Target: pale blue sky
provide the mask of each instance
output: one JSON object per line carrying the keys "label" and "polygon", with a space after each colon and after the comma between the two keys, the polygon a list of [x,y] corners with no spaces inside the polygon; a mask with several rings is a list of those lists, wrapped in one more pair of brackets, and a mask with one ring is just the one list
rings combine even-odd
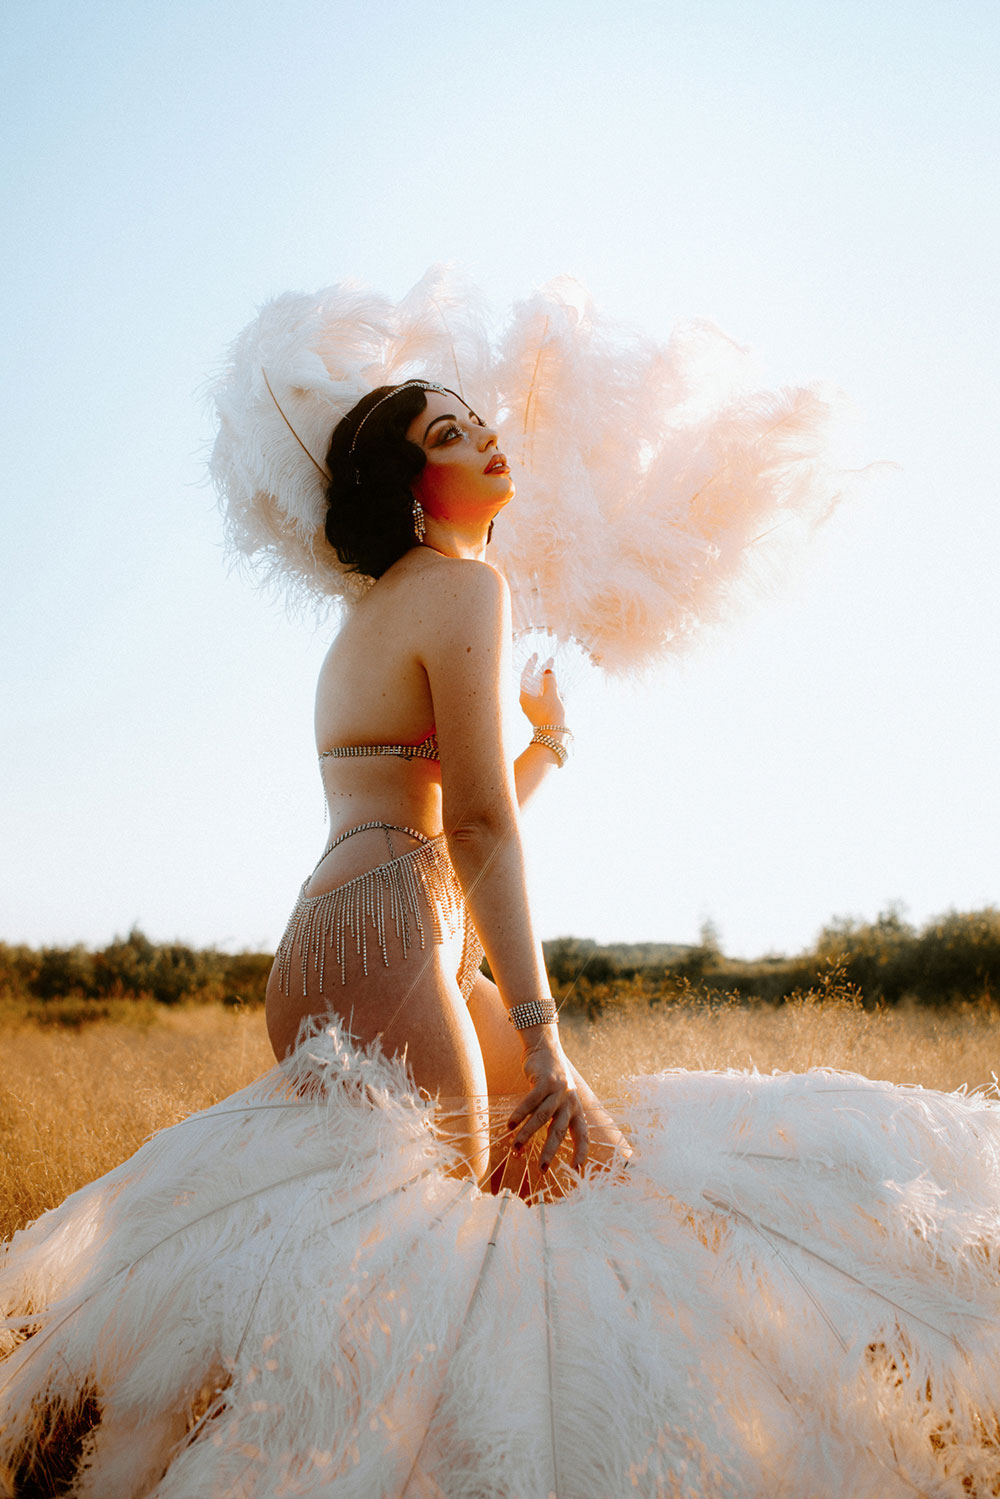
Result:
{"label": "pale blue sky", "polygon": [[225,3],[32,3],[6,5],[0,27],[8,227],[0,252],[0,304],[12,351],[4,381],[3,594],[0,939],[101,943],[136,920],[153,936],[232,946],[271,946],[323,835],[311,736],[312,686],[324,638],[226,574],[203,459],[212,429],[199,392],[226,344],[268,295],[354,276],[398,296],[434,261],[455,260],[500,308],[562,271],[580,276],[607,312],[663,338],[677,319],[707,315],[754,351],[768,381],[827,378],[847,390],[860,412],[853,455],[897,463],[843,507],[793,577],[742,621],[636,690],[582,680],[570,705],[579,755],[528,821],[541,934],[691,941],[709,915],[734,953],[803,947],[830,916],[904,902],[913,918],[1000,901],[996,773],[998,650],[997,291],[1000,130],[995,82],[1000,22],[995,4],[586,4]]}

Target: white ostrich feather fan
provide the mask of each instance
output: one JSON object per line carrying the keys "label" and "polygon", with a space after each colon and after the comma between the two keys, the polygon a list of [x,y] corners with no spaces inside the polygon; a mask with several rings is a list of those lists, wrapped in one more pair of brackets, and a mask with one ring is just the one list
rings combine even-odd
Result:
{"label": "white ostrich feather fan", "polygon": [[286,294],[267,304],[236,341],[214,390],[219,426],[210,467],[224,507],[229,547],[295,596],[348,605],[371,584],[343,568],[325,539],[325,459],[334,426],[368,390],[417,376],[452,387],[497,427],[517,485],[517,499],[500,515],[490,555],[511,583],[516,629],[544,629],[557,644],[577,641],[609,672],[639,670],[721,614],[776,552],[775,534],[807,530],[826,517],[838,498],[838,479],[827,458],[832,422],[841,402],[821,385],[767,392],[753,388],[748,355],[709,322],[688,323],[663,346],[625,332],[599,316],[578,283],[557,280],[511,310],[505,329],[493,336],[480,296],[453,273],[436,267],[397,304],[348,282],[311,295]]}

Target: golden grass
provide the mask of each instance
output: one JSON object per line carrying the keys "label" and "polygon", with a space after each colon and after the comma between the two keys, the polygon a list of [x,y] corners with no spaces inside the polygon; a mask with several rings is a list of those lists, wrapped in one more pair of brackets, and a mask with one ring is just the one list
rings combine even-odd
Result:
{"label": "golden grass", "polygon": [[[210,1006],[164,1011],[145,1027],[104,1020],[77,1031],[42,1028],[25,1023],[4,1028],[0,1107],[0,1237],[6,1237],[72,1191],[125,1159],[149,1134],[249,1083],[273,1063],[260,1010],[239,1013]],[[568,1053],[598,1092],[613,1093],[624,1076],[669,1068],[749,1068],[798,1071],[821,1066],[860,1072],[872,1077],[945,1089],[989,1086],[1000,1049],[1000,1015],[988,1005],[938,1010],[913,1008],[871,1012],[836,994],[820,1002],[812,995],[781,1006],[734,1007],[697,1000],[655,1007],[633,1005],[593,1023],[569,1016],[562,1027]]]}
{"label": "golden grass", "polygon": [[274,1063],[260,1011],[235,1013],[216,1005],[187,1009],[164,1009],[153,1023],[141,1026],[100,1020],[78,1030],[41,1028],[27,1023],[4,1031],[0,1085],[0,1237],[5,1237],[74,1190],[127,1158],[149,1134],[247,1084]]}
{"label": "golden grass", "polygon": [[561,1025],[568,1053],[598,1093],[613,1091],[622,1077],[676,1067],[695,1070],[732,1068],[798,1072],[821,1066],[854,1072],[900,1084],[917,1084],[946,1091],[992,1087],[1000,1046],[1000,1012],[988,1003],[940,1009],[912,1006],[870,1012],[849,998],[805,996],[775,1007],[764,1004],[746,1007],[700,1001],[619,1011],[592,1023],[571,1018]]}

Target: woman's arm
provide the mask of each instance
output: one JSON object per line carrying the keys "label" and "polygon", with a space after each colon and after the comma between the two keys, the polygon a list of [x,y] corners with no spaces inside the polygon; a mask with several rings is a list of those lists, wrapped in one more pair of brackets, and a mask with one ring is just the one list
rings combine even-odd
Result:
{"label": "woman's arm", "polygon": [[[504,699],[509,673],[510,613],[506,583],[489,564],[444,558],[428,567],[428,586],[421,590],[418,650],[430,685],[441,763],[444,829],[453,863],[505,1007],[545,998],[550,994],[541,945],[535,933],[529,906],[515,782],[504,722]],[[551,1127],[540,1160],[548,1166],[567,1130],[574,1140],[574,1166],[581,1168],[587,1156],[587,1123],[555,1026],[543,1025],[521,1031],[525,1072],[532,1089],[511,1118],[519,1124],[518,1145],[547,1123]]]}
{"label": "woman's arm", "polygon": [[[522,675],[520,705],[532,728],[545,728],[556,742],[565,747],[569,737],[565,723],[565,711],[550,661],[540,675],[540,688],[536,691],[531,689],[536,677],[537,655],[533,655],[529,660]],[[551,747],[537,743],[530,743],[514,762],[514,776],[518,806],[522,809],[549,773],[560,766],[561,761]]]}

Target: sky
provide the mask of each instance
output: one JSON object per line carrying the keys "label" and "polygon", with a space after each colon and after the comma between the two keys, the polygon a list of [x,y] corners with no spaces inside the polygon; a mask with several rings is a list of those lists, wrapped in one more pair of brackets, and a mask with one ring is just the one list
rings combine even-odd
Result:
{"label": "sky", "polygon": [[355,278],[398,298],[435,262],[455,262],[501,310],[558,274],[578,276],[604,312],[656,339],[689,317],[709,317],[753,353],[768,384],[827,380],[847,392],[856,415],[845,452],[852,465],[876,464],[778,586],[638,685],[579,671],[567,690],[577,754],[525,817],[537,925],[543,937],[692,942],[709,919],[729,954],[802,951],[838,915],[870,919],[895,902],[912,921],[1000,902],[1000,803],[996,783],[1000,520],[997,447],[1000,108],[995,87],[1000,11],[992,2],[636,0],[626,8],[573,0],[448,3],[166,0],[160,5],[12,0],[0,14],[0,90],[8,230],[0,246],[0,304],[10,350],[3,376],[0,941],[99,946],[138,923],[151,937],[233,949],[274,946],[302,877],[323,847],[323,811],[312,737],[312,688],[330,631],[293,617],[228,569],[205,460],[214,433],[204,390],[228,343],[269,296]]}

